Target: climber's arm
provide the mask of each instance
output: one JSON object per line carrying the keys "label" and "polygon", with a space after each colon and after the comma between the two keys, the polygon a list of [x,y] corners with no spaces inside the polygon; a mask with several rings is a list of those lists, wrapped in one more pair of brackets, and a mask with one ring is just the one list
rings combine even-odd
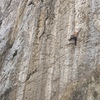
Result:
{"label": "climber's arm", "polygon": [[74,33],[74,36],[78,36],[78,35],[81,30],[80,28],[79,31]]}

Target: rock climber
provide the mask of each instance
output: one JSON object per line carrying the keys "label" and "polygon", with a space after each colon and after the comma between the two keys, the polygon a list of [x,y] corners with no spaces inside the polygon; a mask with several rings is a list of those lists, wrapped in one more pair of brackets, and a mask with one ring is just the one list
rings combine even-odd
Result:
{"label": "rock climber", "polygon": [[75,41],[75,45],[77,45],[77,38],[78,34],[81,30],[81,28],[78,32],[74,32],[73,36],[72,34],[71,36],[69,40],[69,41],[74,40]]}

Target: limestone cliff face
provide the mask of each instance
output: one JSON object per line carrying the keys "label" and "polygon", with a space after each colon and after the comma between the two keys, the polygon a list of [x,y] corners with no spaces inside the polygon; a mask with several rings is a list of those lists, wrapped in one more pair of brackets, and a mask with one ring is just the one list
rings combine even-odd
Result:
{"label": "limestone cliff face", "polygon": [[[100,100],[100,0],[0,0],[0,100]],[[74,45],[74,41],[67,41],[74,32],[79,30],[81,27],[81,30],[78,36],[77,46]]]}

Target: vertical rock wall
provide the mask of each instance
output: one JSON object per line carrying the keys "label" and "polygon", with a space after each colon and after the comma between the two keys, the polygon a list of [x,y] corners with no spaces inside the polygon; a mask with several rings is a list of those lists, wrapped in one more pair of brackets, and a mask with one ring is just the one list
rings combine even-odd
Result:
{"label": "vertical rock wall", "polygon": [[[100,41],[100,0],[0,0],[0,100],[100,100]],[[74,41],[67,41],[74,32],[79,30],[81,27],[81,30],[78,36],[77,46],[74,45]]]}

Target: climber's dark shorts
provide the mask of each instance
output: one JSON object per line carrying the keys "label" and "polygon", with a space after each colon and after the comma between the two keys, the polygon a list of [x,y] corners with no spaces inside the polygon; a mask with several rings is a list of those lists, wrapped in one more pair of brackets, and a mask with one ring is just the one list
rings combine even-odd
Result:
{"label": "climber's dark shorts", "polygon": [[72,34],[69,40],[69,41],[74,40],[75,40],[75,45],[77,45],[77,37],[73,35]]}

